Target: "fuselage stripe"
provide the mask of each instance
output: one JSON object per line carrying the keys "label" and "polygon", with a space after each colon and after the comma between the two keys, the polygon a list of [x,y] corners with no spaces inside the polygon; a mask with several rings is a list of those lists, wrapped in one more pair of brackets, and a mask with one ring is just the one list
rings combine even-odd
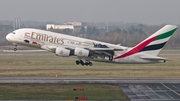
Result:
{"label": "fuselage stripe", "polygon": [[129,56],[136,53],[140,51],[151,42],[157,38],[159,36],[155,36],[151,38],[136,46],[134,46],[136,47],[131,50],[121,55],[114,58],[115,59],[122,58],[128,56]]}
{"label": "fuselage stripe", "polygon": [[146,47],[141,50],[140,52],[144,51],[157,50],[162,48],[166,43],[165,41],[164,43],[152,45]]}
{"label": "fuselage stripe", "polygon": [[155,40],[158,40],[163,39],[169,37],[174,33],[177,28],[174,29],[168,32],[162,34],[158,36]]}

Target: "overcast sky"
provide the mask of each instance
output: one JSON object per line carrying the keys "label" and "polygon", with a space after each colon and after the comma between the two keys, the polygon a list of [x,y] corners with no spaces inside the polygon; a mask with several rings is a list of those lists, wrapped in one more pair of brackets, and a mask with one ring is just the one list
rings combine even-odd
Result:
{"label": "overcast sky", "polygon": [[105,22],[103,21],[112,22],[128,22],[132,23],[137,22],[147,24],[160,24],[164,23],[173,24],[180,24],[180,0],[0,0],[0,20],[12,20],[16,17],[20,17],[23,20],[47,21],[55,21],[59,22],[72,21],[96,22]]}

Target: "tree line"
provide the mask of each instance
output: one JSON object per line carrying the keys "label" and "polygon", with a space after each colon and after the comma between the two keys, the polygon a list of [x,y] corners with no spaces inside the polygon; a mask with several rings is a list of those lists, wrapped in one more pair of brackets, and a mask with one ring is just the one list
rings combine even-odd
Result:
{"label": "tree line", "polygon": [[[51,29],[50,31],[67,34],[70,35],[86,38],[92,39],[115,44],[120,44],[124,46],[127,46],[132,47],[136,45],[158,30],[164,26],[165,25],[148,25],[136,24],[138,25],[122,26],[110,26],[108,32],[105,28],[103,32],[102,29],[97,28],[99,27],[93,26],[82,27],[77,31],[73,31],[68,29],[60,30],[62,31],[58,30]],[[180,47],[180,28],[179,30],[178,28],[174,34],[168,42],[165,47],[167,49],[179,49]],[[0,26],[0,46],[2,46],[13,45],[5,39],[6,35],[13,30],[13,27],[7,26]],[[43,26],[39,26],[38,29],[43,29],[43,31],[45,27],[42,25]]]}

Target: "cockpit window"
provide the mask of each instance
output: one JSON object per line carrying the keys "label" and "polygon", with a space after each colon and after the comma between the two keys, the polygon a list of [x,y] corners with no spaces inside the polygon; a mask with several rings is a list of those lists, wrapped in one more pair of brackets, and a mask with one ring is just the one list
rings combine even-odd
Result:
{"label": "cockpit window", "polygon": [[11,32],[14,34],[15,34],[15,32]]}

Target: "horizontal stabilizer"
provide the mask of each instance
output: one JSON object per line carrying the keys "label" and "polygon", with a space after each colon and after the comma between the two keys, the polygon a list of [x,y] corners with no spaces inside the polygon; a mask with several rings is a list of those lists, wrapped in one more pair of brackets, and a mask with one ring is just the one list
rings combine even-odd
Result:
{"label": "horizontal stabilizer", "polygon": [[160,57],[149,55],[144,55],[139,57],[142,59],[151,60],[167,60],[167,58]]}

